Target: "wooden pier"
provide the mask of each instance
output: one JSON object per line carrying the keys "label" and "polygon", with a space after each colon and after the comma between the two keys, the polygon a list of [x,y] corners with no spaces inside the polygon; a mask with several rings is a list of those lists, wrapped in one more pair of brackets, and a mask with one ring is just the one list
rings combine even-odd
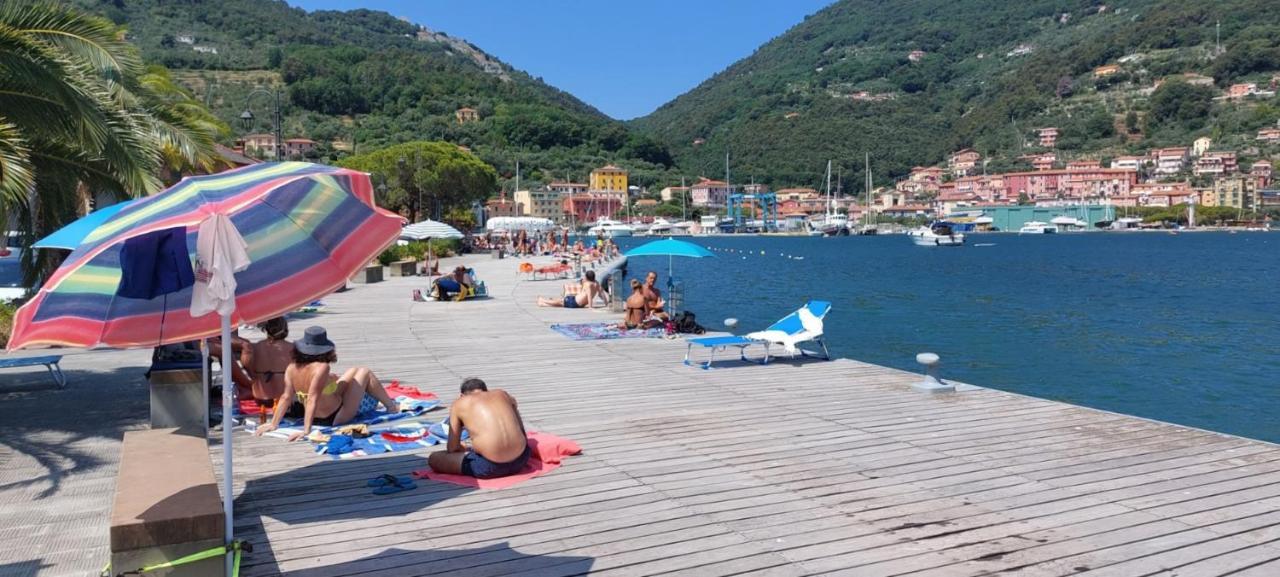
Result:
{"label": "wooden pier", "polygon": [[[971,386],[949,394],[925,395],[910,388],[919,375],[850,360],[778,362],[766,366],[732,363],[708,372],[680,364],[686,346],[679,340],[572,341],[548,329],[553,322],[591,322],[617,319],[604,311],[546,309],[533,306],[536,295],[558,295],[564,281],[517,281],[518,260],[471,257],[492,298],[459,303],[411,302],[411,289],[426,287],[422,279],[399,278],[328,297],[326,311],[291,323],[296,335],[310,324],[324,325],[337,343],[340,366],[368,365],[381,375],[455,398],[460,379],[474,375],[515,395],[530,428],[573,438],[586,450],[559,470],[505,491],[483,491],[423,481],[416,490],[379,498],[370,494],[364,480],[382,473],[404,474],[425,466],[426,452],[332,461],[319,458],[305,445],[238,434],[235,449],[236,531],[256,546],[245,562],[244,575],[360,576],[781,575],[1058,576],[1223,575],[1280,576],[1280,449],[1270,444]],[[41,472],[33,465],[0,468],[0,521],[23,520],[0,527],[0,576],[71,575],[72,562],[46,562],[67,550],[34,557],[15,547],[24,532],[70,530],[75,521],[47,506],[37,515],[25,513],[13,483]],[[45,504],[96,494],[109,505],[110,486],[101,467],[81,478],[68,472]],[[105,529],[77,541],[82,557],[105,544]],[[73,373],[82,363],[69,363],[73,389],[93,386]],[[0,400],[0,433],[9,414]]]}

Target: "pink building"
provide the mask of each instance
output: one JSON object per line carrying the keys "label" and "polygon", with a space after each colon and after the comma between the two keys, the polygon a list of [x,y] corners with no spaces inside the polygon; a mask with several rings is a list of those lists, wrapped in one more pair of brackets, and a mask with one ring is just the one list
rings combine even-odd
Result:
{"label": "pink building", "polygon": [[1257,87],[1256,83],[1238,83],[1230,86],[1227,90],[1226,98],[1230,99],[1242,99],[1257,92]]}
{"label": "pink building", "polygon": [[580,223],[588,223],[596,221],[602,217],[611,218],[624,207],[624,201],[625,195],[621,193],[602,193],[598,192],[569,195],[562,200],[562,209],[565,214]]}
{"label": "pink building", "polygon": [[690,187],[690,195],[693,206],[719,208],[727,205],[728,198],[733,192],[733,187],[722,181],[703,178],[698,182]]}
{"label": "pink building", "polygon": [[1107,198],[1129,194],[1132,187],[1137,184],[1137,171],[1098,168],[1090,170],[1051,170],[1003,174],[1005,194],[1007,198],[1017,198],[1024,194],[1032,200],[1046,200],[1059,198],[1087,200]]}
{"label": "pink building", "polygon": [[1280,128],[1265,128],[1258,131],[1256,139],[1260,141],[1271,143],[1275,143],[1280,142]]}
{"label": "pink building", "polygon": [[1271,162],[1263,160],[1252,163],[1250,171],[1250,176],[1255,180],[1256,188],[1260,189],[1270,187],[1272,180],[1272,174],[1273,168]]}
{"label": "pink building", "polygon": [[981,160],[981,155],[977,152],[971,149],[964,149],[953,154],[948,161],[948,166],[951,173],[957,177],[966,176],[974,172]]}
{"label": "pink building", "polygon": [[1054,148],[1056,145],[1056,140],[1059,134],[1057,127],[1039,128],[1039,145],[1046,148]]}
{"label": "pink building", "polygon": [[1194,174],[1199,175],[1209,175],[1214,176],[1235,173],[1238,168],[1237,160],[1235,152],[1228,151],[1226,152],[1207,152],[1198,159],[1193,169]]}

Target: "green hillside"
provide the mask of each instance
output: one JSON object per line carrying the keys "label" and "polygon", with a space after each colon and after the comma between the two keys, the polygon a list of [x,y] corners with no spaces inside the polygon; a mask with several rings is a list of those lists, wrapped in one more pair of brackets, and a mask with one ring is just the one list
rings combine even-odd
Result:
{"label": "green hillside", "polygon": [[[592,168],[613,160],[630,167],[641,184],[658,180],[672,162],[664,146],[638,135],[572,96],[507,65],[465,41],[397,19],[386,13],[366,10],[304,12],[277,0],[72,0],[74,4],[103,15],[128,28],[130,41],[139,46],[148,61],[163,64],[239,133],[270,131],[270,97],[247,98],[257,86],[284,87],[285,137],[307,137],[322,143],[319,153],[323,158],[341,157],[355,144],[358,152],[414,140],[444,140],[466,146],[510,179],[518,158],[526,181],[584,177]],[[482,120],[460,124],[453,113],[464,106],[478,110]],[[248,104],[257,122],[246,129],[238,118]]]}
{"label": "green hillside", "polygon": [[[682,168],[710,175],[721,175],[725,151],[732,151],[735,181],[752,175],[776,186],[816,183],[827,158],[843,165],[846,182],[861,182],[862,154],[870,153],[877,185],[906,174],[913,165],[940,163],[949,152],[968,146],[996,159],[990,169],[1015,167],[1038,126],[1060,127],[1059,156],[1099,156],[1169,144],[1189,144],[1191,138],[1206,133],[1226,145],[1251,143],[1254,130],[1280,119],[1279,100],[1228,103],[1212,100],[1219,90],[1188,90],[1168,84],[1152,94],[1155,80],[1189,71],[1214,76],[1219,89],[1233,82],[1256,81],[1264,89],[1280,66],[1280,22],[1274,18],[1274,3],[1264,0],[1225,0],[1209,3],[1191,0],[842,0],[812,16],[742,60],[644,118],[634,121],[633,126],[669,144]],[[1120,73],[1094,80],[1093,68],[1123,60]],[[1215,48],[1215,24],[1221,23],[1222,53]]]}

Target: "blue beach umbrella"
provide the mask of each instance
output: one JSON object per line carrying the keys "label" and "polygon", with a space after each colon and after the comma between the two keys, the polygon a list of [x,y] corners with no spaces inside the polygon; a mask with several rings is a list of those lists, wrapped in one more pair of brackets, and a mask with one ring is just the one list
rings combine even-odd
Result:
{"label": "blue beach umbrella", "polygon": [[133,201],[125,201],[99,209],[77,220],[40,240],[34,244],[32,248],[75,250],[88,235]]}

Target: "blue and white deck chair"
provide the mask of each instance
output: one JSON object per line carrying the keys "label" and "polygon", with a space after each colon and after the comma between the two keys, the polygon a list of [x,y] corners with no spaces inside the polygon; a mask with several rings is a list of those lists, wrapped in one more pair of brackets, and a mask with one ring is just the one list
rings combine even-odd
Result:
{"label": "blue and white deck chair", "polygon": [[[694,345],[710,349],[710,355],[707,361],[698,364],[704,369],[709,369],[717,352],[732,347],[739,348],[741,361],[752,361],[745,356],[745,349],[752,345],[762,345],[765,349],[765,354],[762,360],[753,362],[766,365],[770,359],[771,346],[778,345],[792,355],[811,356],[831,360],[823,338],[824,330],[824,320],[831,308],[831,302],[814,300],[809,302],[803,307],[781,319],[762,331],[750,333],[744,336],[728,336],[708,337],[689,339],[684,363],[692,367],[695,363],[689,359]],[[821,350],[807,350],[800,345],[813,342]]]}

